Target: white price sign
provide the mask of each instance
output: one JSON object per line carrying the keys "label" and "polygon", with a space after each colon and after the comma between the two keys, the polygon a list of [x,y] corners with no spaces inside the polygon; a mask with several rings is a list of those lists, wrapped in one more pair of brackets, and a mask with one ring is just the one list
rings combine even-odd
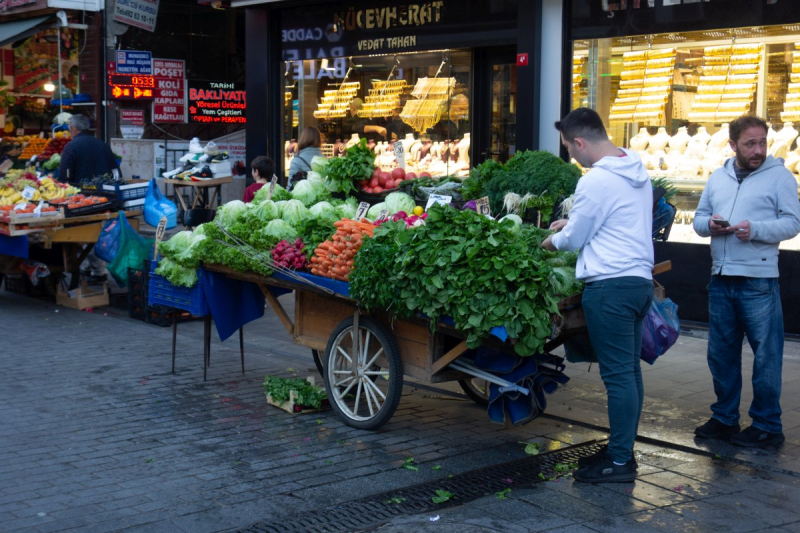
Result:
{"label": "white price sign", "polygon": [[369,203],[365,202],[360,202],[357,209],[355,217],[355,220],[359,221],[365,216],[369,209],[370,205]]}
{"label": "white price sign", "polygon": [[27,200],[32,200],[36,192],[36,189],[30,186],[26,186],[21,193],[21,196]]}
{"label": "white price sign", "polygon": [[449,205],[452,200],[452,196],[431,194],[429,198],[425,208],[426,211],[432,206],[437,204],[442,205]]}
{"label": "white price sign", "polygon": [[406,170],[405,160],[404,147],[401,141],[398,141],[392,144],[394,151],[395,155],[397,164],[398,167]]}

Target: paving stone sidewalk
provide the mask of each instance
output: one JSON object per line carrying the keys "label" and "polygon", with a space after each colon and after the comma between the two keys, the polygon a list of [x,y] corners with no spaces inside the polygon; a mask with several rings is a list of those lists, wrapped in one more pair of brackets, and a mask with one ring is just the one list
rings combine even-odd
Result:
{"label": "paving stone sidewalk", "polygon": [[[343,424],[331,411],[294,417],[266,404],[261,383],[265,374],[306,376],[316,373],[308,351],[295,345],[272,312],[245,328],[246,374],[239,372],[238,341],[214,342],[208,382],[202,382],[202,325],[197,322],[179,325],[177,375],[170,374],[171,330],[134,321],[112,308],[85,313],[0,291],[0,311],[5,341],[0,362],[0,400],[3,406],[0,428],[0,530],[11,532],[202,532],[232,531],[258,523],[317,513],[352,500],[524,457],[522,442],[540,442],[544,451],[604,437],[605,407],[599,375],[585,364],[567,367],[573,381],[551,397],[547,415],[523,427],[508,428],[490,423],[484,411],[446,386],[439,390],[406,384],[398,412],[379,432],[358,431]],[[377,531],[761,531],[800,531],[799,453],[800,449],[800,401],[795,393],[800,365],[796,345],[788,346],[784,374],[787,443],[780,450],[747,452],[712,443],[695,442],[689,430],[706,417],[710,382],[703,358],[704,339],[689,336],[645,373],[647,395],[642,435],[676,444],[672,447],[645,443],[636,446],[641,475],[635,484],[585,486],[565,477],[528,488],[514,488],[505,500],[493,495],[430,515],[407,516],[370,527]],[[412,455],[421,469],[417,472],[399,468]]]}

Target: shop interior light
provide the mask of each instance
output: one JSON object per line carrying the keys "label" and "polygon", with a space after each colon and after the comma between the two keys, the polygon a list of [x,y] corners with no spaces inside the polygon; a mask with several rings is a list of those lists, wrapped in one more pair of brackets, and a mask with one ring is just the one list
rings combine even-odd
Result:
{"label": "shop interior light", "polygon": [[46,82],[43,87],[45,91],[49,92],[53,92],[55,89],[55,85],[51,82]]}

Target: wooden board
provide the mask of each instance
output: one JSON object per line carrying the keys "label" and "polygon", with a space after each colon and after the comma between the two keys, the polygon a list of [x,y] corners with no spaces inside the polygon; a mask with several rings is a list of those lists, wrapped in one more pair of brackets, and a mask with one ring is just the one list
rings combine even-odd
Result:
{"label": "wooden board", "polygon": [[75,290],[74,297],[65,292],[59,283],[58,287],[58,291],[56,295],[56,304],[79,310],[89,308],[100,307],[109,305],[109,297],[106,283],[103,284],[102,291],[90,291],[85,283],[80,287]]}
{"label": "wooden board", "polygon": [[313,349],[324,350],[330,336],[338,324],[355,313],[356,307],[353,303],[320,295],[308,291],[296,290],[295,295],[295,304],[294,341],[299,344]]}

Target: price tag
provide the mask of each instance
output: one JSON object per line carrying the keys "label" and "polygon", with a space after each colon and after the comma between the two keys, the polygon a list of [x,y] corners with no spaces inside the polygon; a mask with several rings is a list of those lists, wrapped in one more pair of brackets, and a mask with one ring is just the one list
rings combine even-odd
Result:
{"label": "price tag", "polygon": [[491,210],[489,203],[489,198],[486,196],[475,200],[477,212],[491,218],[492,217]]}
{"label": "price tag", "polygon": [[34,210],[34,214],[33,212],[35,218],[40,218],[41,216],[41,211],[44,204],[43,200],[40,200],[37,206]]}
{"label": "price tag", "polygon": [[369,209],[370,204],[366,202],[360,202],[356,211],[355,220],[359,221],[365,216]]}
{"label": "price tag", "polygon": [[426,211],[432,206],[437,204],[442,205],[449,205],[452,200],[452,196],[431,194],[429,198],[425,208]]}
{"label": "price tag", "polygon": [[27,200],[32,200],[35,194],[36,190],[36,189],[30,186],[26,186],[21,193],[21,196]]}
{"label": "price tag", "polygon": [[154,261],[157,261],[158,257],[158,246],[162,240],[166,229],[167,219],[166,217],[162,217],[159,222],[157,227],[155,236],[155,240]]}
{"label": "price tag", "polygon": [[16,211],[23,210],[26,206],[26,204],[22,203],[18,204],[15,204],[13,209]]}
{"label": "price tag", "polygon": [[379,221],[384,220],[388,218],[388,210],[384,209],[385,210],[381,210],[378,215],[376,221]]}
{"label": "price tag", "polygon": [[277,175],[273,174],[270,184],[268,193],[267,198],[269,201],[272,198],[276,184],[277,184],[278,179]]}
{"label": "price tag", "polygon": [[392,144],[394,150],[395,158],[396,156],[397,166],[400,168],[406,169],[405,160],[404,147],[401,141],[398,141]]}

